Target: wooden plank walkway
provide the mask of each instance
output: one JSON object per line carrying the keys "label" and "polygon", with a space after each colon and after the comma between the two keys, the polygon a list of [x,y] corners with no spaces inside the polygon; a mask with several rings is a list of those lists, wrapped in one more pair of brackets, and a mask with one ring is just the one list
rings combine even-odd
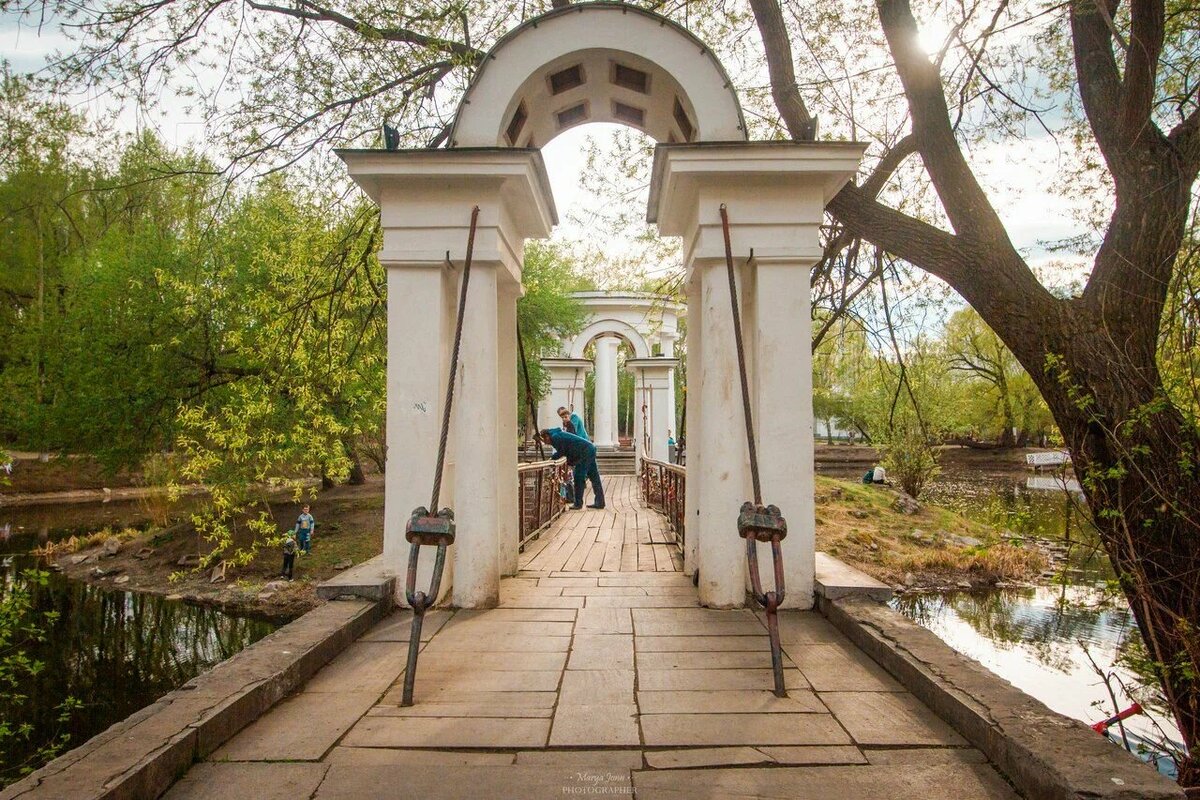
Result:
{"label": "wooden plank walkway", "polygon": [[537,539],[528,543],[520,561],[521,571],[555,572],[682,572],[682,557],[665,517],[642,502],[635,476],[611,476],[605,480],[606,508],[602,510],[567,510]]}

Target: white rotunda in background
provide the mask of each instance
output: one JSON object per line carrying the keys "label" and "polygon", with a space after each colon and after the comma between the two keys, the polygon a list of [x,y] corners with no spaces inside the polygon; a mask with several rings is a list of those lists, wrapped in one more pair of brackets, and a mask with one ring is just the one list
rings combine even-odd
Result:
{"label": "white rotunda in background", "polygon": [[[634,449],[639,459],[644,455],[660,461],[668,461],[667,437],[675,435],[676,406],[675,397],[676,343],[680,337],[679,323],[685,307],[668,296],[636,292],[579,292],[571,295],[581,302],[589,315],[580,333],[562,342],[560,355],[540,360],[550,375],[550,390],[542,399],[538,416],[542,427],[557,425],[557,408],[566,407],[585,417],[584,386],[586,373],[595,371],[595,385],[592,438],[598,448],[615,448],[618,444],[618,350],[623,340],[634,354],[624,364],[634,377]],[[585,357],[587,346],[595,343],[595,361]]]}

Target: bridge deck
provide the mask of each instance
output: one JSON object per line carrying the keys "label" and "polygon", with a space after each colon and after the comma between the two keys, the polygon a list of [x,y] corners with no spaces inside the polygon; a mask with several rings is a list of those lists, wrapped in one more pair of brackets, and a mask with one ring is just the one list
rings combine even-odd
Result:
{"label": "bridge deck", "polygon": [[[616,571],[628,553],[648,568],[656,546],[651,514],[637,506],[627,486],[615,492],[608,514],[570,513],[529,557],[529,568],[502,582],[499,608],[480,611],[434,609],[426,619],[413,708],[400,706],[411,616],[399,610],[343,651],[296,694],[282,701],[192,769],[164,796],[169,800],[256,797],[262,800],[394,798],[528,800],[569,796],[626,796],[646,800],[782,798],[888,798],[892,800],[1015,800],[1016,795],[982,755],[818,614],[785,612],[780,617],[789,698],[773,696],[767,632],[760,612],[700,608],[690,579],[653,555],[654,571]],[[652,538],[629,548],[624,533],[629,529]],[[610,546],[620,545],[621,559],[608,560]]]}
{"label": "bridge deck", "polygon": [[662,515],[643,504],[640,498],[636,478],[632,476],[611,476],[605,479],[606,508],[602,510],[568,510],[535,540],[527,544],[520,562],[522,570],[571,573],[584,572],[614,573],[619,572],[678,572],[682,570],[682,558],[674,536]]}

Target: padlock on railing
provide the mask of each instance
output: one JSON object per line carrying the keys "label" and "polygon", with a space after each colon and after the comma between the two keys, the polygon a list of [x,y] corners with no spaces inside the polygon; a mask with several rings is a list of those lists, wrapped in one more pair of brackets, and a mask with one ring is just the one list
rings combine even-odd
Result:
{"label": "padlock on railing", "polygon": [[781,541],[787,536],[787,522],[776,505],[756,506],[747,500],[741,507],[737,523],[739,535],[743,538],[753,538],[759,542],[768,543],[774,541]]}
{"label": "padlock on railing", "polygon": [[422,506],[415,509],[406,524],[406,540],[412,544],[426,546],[448,546],[454,543],[456,530],[453,511],[448,508],[444,508],[435,515],[430,513],[426,507]]}

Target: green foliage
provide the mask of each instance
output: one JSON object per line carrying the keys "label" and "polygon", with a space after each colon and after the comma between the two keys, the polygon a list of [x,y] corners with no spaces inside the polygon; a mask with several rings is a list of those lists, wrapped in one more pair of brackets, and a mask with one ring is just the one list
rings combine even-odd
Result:
{"label": "green foliage", "polygon": [[45,641],[44,627],[54,623],[58,615],[53,611],[39,611],[34,602],[35,591],[48,583],[48,573],[37,570],[26,570],[0,586],[0,751],[15,749],[19,744],[34,754],[24,763],[8,766],[6,771],[0,771],[0,787],[63,752],[71,738],[67,728],[72,713],[80,704],[75,698],[67,697],[56,708],[56,730],[40,733],[40,741],[33,741],[38,734],[29,722],[11,723],[19,716],[13,711],[30,699],[22,692],[22,686],[44,669],[44,663],[30,657],[28,651],[31,645]]}
{"label": "green foliage", "polygon": [[[522,276],[525,293],[518,301],[518,322],[535,403],[548,389],[549,376],[541,366],[540,358],[559,356],[561,339],[578,333],[583,327],[586,314],[581,304],[570,293],[586,289],[587,285],[577,272],[574,264],[560,248],[550,243],[531,241],[526,244]],[[518,416],[523,422],[528,415],[524,374],[518,373]],[[543,427],[554,424],[555,420],[538,420]]]}
{"label": "green foliage", "polygon": [[936,455],[925,432],[914,415],[905,414],[894,421],[893,426],[878,441],[884,451],[884,464],[891,479],[898,483],[911,497],[918,497],[928,484],[939,472]]}

